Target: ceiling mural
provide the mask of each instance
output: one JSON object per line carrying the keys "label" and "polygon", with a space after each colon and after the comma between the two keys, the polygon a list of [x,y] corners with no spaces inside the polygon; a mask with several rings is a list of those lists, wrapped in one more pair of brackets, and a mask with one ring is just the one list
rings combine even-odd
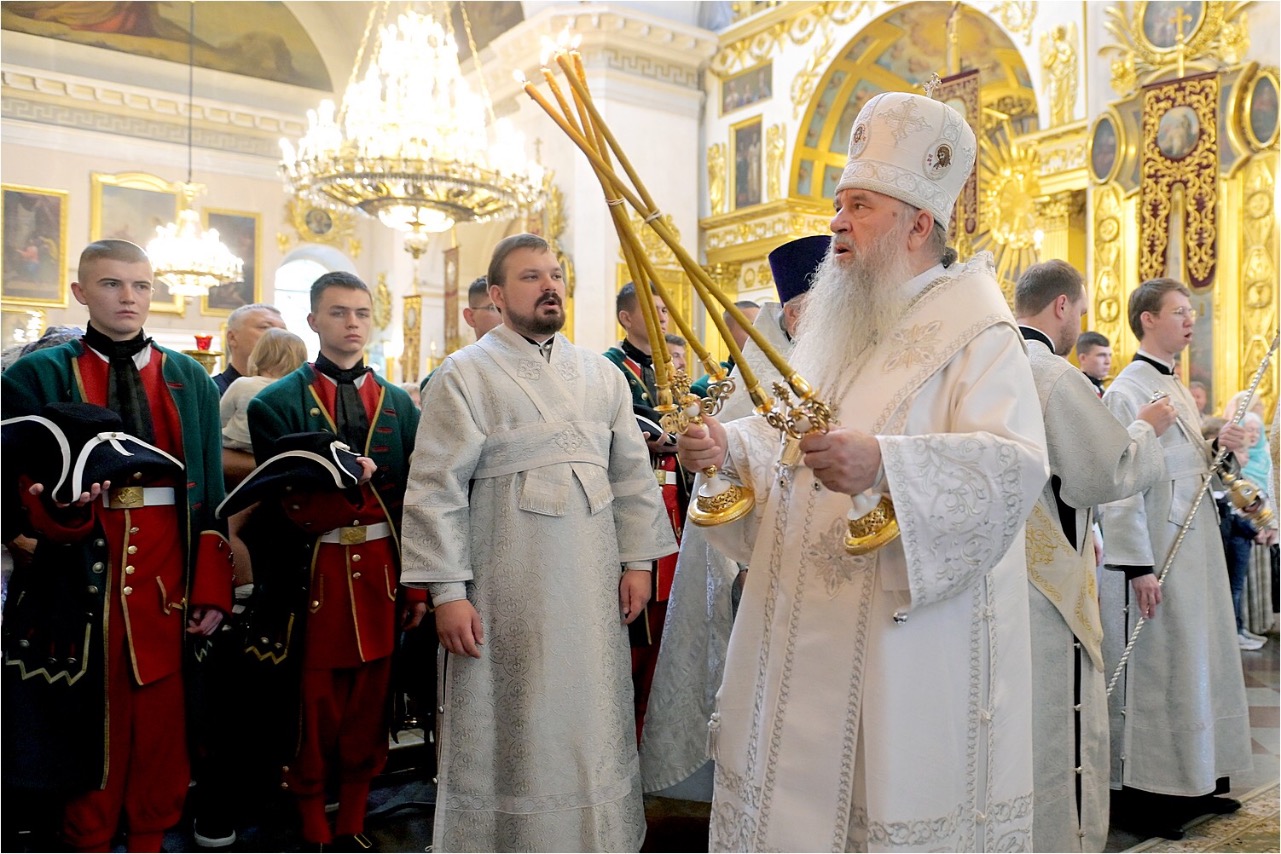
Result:
{"label": "ceiling mural", "polygon": [[[316,45],[283,2],[201,2],[196,5],[194,62],[200,67],[326,91],[334,89]],[[150,2],[5,2],[0,8],[0,25],[4,29],[184,64],[188,63],[188,6],[184,3]]]}

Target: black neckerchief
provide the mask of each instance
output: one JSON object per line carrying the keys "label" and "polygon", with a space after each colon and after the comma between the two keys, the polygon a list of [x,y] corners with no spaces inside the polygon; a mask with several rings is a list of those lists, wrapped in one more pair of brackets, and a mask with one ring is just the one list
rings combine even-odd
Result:
{"label": "black neckerchief", "polygon": [[354,452],[360,454],[364,452],[369,426],[368,416],[356,384],[357,380],[368,372],[362,360],[350,369],[341,368],[321,353],[314,363],[314,369],[335,381],[336,389],[334,420],[338,436]]}
{"label": "black neckerchief", "polygon": [[641,351],[627,339],[623,339],[620,348],[626,356],[634,361],[641,367],[642,381],[653,402],[658,400],[657,388],[652,356]]}
{"label": "black neckerchief", "polygon": [[1035,340],[1045,344],[1050,349],[1051,353],[1055,353],[1055,349],[1047,334],[1036,328],[1020,324],[1019,328],[1022,335],[1025,340]]}
{"label": "black neckerchief", "polygon": [[1088,374],[1084,374],[1087,378],[1094,386],[1100,398],[1103,396],[1105,390],[1103,382]]}
{"label": "black neckerchief", "polygon": [[1171,367],[1147,356],[1141,353],[1136,353],[1131,361],[1142,361],[1151,365],[1155,368],[1162,374],[1166,376],[1173,376],[1173,371]]}
{"label": "black neckerchief", "polygon": [[151,345],[151,340],[141,331],[133,338],[123,341],[113,341],[89,323],[83,340],[85,345],[106,356],[109,363],[107,398],[107,408],[120,413],[126,432],[148,443],[154,443],[155,438],[150,406],[134,356]]}

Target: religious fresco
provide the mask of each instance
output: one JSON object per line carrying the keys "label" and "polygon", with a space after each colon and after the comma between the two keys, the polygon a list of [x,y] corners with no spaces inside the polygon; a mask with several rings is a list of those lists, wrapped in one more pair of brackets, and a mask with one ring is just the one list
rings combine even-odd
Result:
{"label": "religious fresco", "polygon": [[[196,4],[194,63],[200,67],[326,91],[333,89],[327,68],[314,43],[283,2],[220,2],[210,0]],[[9,30],[184,64],[188,63],[189,9],[186,4],[152,2],[5,2],[0,8],[0,27]]]}
{"label": "religious fresco", "polygon": [[1141,13],[1141,26],[1143,36],[1152,47],[1158,50],[1172,50],[1181,42],[1191,39],[1203,22],[1205,15],[1205,2],[1153,0],[1145,5]]}

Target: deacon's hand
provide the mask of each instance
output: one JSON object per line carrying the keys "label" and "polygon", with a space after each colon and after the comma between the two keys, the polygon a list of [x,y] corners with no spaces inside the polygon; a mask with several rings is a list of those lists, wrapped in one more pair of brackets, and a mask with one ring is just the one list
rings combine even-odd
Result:
{"label": "deacon's hand", "polygon": [[424,602],[409,602],[402,605],[400,616],[400,627],[402,631],[408,631],[417,627],[423,619],[427,611],[427,604]]}
{"label": "deacon's hand", "polygon": [[223,612],[215,608],[194,607],[189,611],[187,632],[194,635],[199,635],[207,637],[213,634],[221,623],[224,616]]}
{"label": "deacon's hand", "polygon": [[622,574],[619,587],[620,605],[623,624],[630,624],[641,614],[650,597],[652,578],[651,572],[644,570],[625,570]]}
{"label": "deacon's hand", "polygon": [[1175,421],[1178,413],[1167,396],[1162,398],[1144,405],[1138,410],[1137,419],[1146,421],[1151,425],[1157,437],[1161,436]]}
{"label": "deacon's hand", "polygon": [[[54,501],[55,506],[62,509],[72,506],[82,507],[96,500],[105,492],[109,491],[111,484],[110,480],[92,484],[89,490],[82,493],[73,505]],[[44,490],[43,484],[36,483],[30,487],[29,493],[34,496],[40,496]]]}
{"label": "deacon's hand", "polygon": [[479,646],[484,645],[484,631],[481,619],[477,611],[467,599],[459,599],[438,606],[435,611],[437,631],[440,642],[450,653],[477,658],[481,657]]}
{"label": "deacon's hand", "polygon": [[1243,452],[1248,451],[1246,444],[1246,434],[1244,428],[1237,424],[1229,422],[1220,430],[1218,437],[1219,446],[1233,452]]}
{"label": "deacon's hand", "polygon": [[854,496],[873,486],[881,465],[880,445],[874,436],[857,430],[835,427],[825,433],[810,433],[801,440],[800,447],[804,454],[804,464],[813,470],[817,479],[829,490]]}
{"label": "deacon's hand", "polygon": [[1148,574],[1131,579],[1131,586],[1142,616],[1148,619],[1155,617],[1157,607],[1162,601],[1162,593],[1155,574]]}
{"label": "deacon's hand", "polygon": [[363,483],[367,482],[371,479],[377,468],[377,464],[370,458],[361,456],[357,458],[362,468],[362,472],[359,483]]}
{"label": "deacon's hand", "polygon": [[724,428],[716,419],[709,416],[704,418],[704,426],[692,425],[685,432],[677,437],[677,456],[683,467],[691,471],[700,471],[712,466],[719,468],[724,464],[727,446],[727,440]]}

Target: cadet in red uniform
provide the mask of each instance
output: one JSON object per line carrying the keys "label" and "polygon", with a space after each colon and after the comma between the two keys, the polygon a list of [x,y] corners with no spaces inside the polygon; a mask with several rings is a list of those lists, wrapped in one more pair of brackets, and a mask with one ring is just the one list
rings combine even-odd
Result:
{"label": "cadet in red uniform", "polygon": [[[184,636],[208,637],[231,606],[231,555],[225,537],[216,529],[212,513],[223,497],[217,391],[208,374],[191,358],[154,344],[143,332],[153,290],[153,270],[143,249],[120,239],[91,243],[81,255],[72,293],[89,310],[88,330],[84,338],[28,355],[9,368],[1,381],[4,418],[38,414],[44,405],[56,401],[93,403],[119,412],[126,431],[180,459],[186,468],[176,476],[131,477],[127,483],[94,483],[71,505],[55,504],[43,485],[24,477],[17,485],[24,513],[19,527],[39,541],[32,560],[15,570],[5,610],[4,656],[5,666],[5,784],[69,795],[64,820],[65,841],[77,850],[108,851],[123,817],[129,851],[159,851],[165,830],[179,821],[189,782],[182,667]],[[21,460],[5,459],[6,472],[24,468]],[[18,727],[12,715],[34,716]]]}
{"label": "cadet in red uniform", "polygon": [[407,394],[364,367],[363,353],[371,327],[372,299],[366,284],[349,273],[327,273],[312,284],[309,323],[320,339],[320,356],[261,392],[249,405],[249,424],[256,460],[265,462],[280,435],[331,430],[354,451],[365,456],[372,476],[353,492],[295,493],[284,499],[284,511],[300,529],[313,536],[302,668],[301,738],[297,757],[289,766],[286,779],[298,802],[306,841],[325,844],[333,840],[325,812],[325,781],[335,776],[339,783],[339,809],[334,833],[368,847],[362,832],[370,781],[383,768],[388,746],[387,712],[392,656],[398,631],[416,626],[426,611],[426,592],[400,589],[399,522],[418,414]]}
{"label": "cadet in red uniform", "polygon": [[[653,423],[652,429],[647,423],[642,431],[650,452],[650,463],[661,486],[664,504],[679,544],[687,507],[689,491],[685,473],[676,460],[674,439],[662,431],[654,408],[658,403],[652,349],[634,284],[629,282],[620,290],[616,300],[617,317],[626,334],[624,340],[604,353],[605,358],[617,365],[626,377],[638,415]],[[677,554],[654,561],[653,587],[644,618],[631,624],[632,665],[638,742],[641,734],[676,566]],[[668,313],[663,301],[655,295],[654,300],[662,333],[666,333]]]}

